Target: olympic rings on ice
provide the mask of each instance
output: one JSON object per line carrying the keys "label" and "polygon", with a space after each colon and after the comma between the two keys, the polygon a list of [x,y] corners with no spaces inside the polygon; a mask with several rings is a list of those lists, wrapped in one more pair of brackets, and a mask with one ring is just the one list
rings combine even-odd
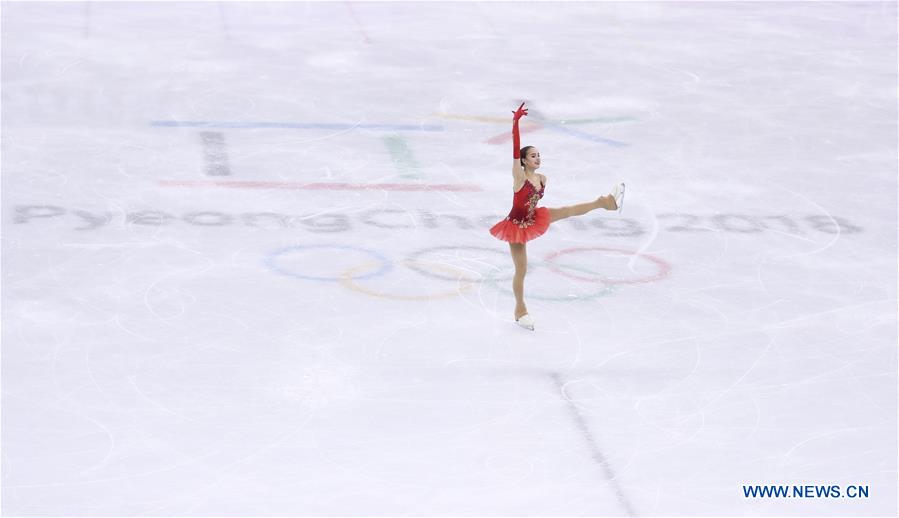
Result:
{"label": "olympic rings on ice", "polygon": [[[425,255],[437,251],[451,250],[482,251],[497,256],[497,259],[506,262],[511,262],[511,257],[508,251],[504,251],[500,249],[475,246],[438,246],[421,249],[409,255],[409,260],[414,263],[421,262],[420,258]],[[447,264],[447,261],[454,259],[460,259],[472,264],[472,266],[485,266],[489,269],[496,269],[491,262],[487,262],[483,256],[471,254],[466,257],[462,257],[458,254],[447,254],[438,256],[440,260],[440,264]],[[412,269],[422,275],[433,278],[443,280],[458,280],[458,277],[449,277],[431,272],[418,266],[407,265]],[[483,275],[474,270],[474,277],[466,279],[475,282],[480,282],[484,279]],[[436,258],[432,258],[430,263],[436,264]],[[502,280],[511,280],[512,276],[510,274],[507,279]]]}
{"label": "olympic rings on ice", "polygon": [[[670,265],[660,258],[647,254],[637,253],[633,251],[622,249],[603,247],[579,247],[564,249],[547,255],[545,259],[550,268],[561,275],[586,282],[595,282],[607,284],[638,284],[652,282],[666,278],[670,272]],[[654,275],[640,278],[628,279],[612,279],[601,277],[587,277],[570,274],[561,270],[556,262],[557,258],[563,255],[586,251],[591,251],[612,252],[619,255],[640,257],[650,262],[655,264],[658,270]]]}
{"label": "olympic rings on ice", "polygon": [[[456,296],[468,291],[469,292],[476,282],[458,277],[456,278],[461,283],[457,289],[447,291],[434,294],[418,295],[412,295],[392,294],[367,288],[362,286],[355,282],[355,279],[361,279],[361,277],[355,277],[356,272],[367,268],[372,265],[361,265],[363,266],[347,269],[341,276],[340,280],[342,285],[348,288],[362,293],[380,298],[385,298],[397,300],[429,300]],[[434,264],[433,266],[439,269],[443,269],[452,273],[453,268],[443,264]],[[413,261],[407,261],[403,261],[408,268],[415,270],[412,266]],[[456,272],[462,271],[457,269]]]}
{"label": "olympic rings on ice", "polygon": [[[609,295],[615,292],[615,288],[608,286],[603,286],[598,289],[589,293],[583,294],[578,294],[558,295],[552,296],[535,293],[531,290],[526,290],[526,298],[550,301],[561,301],[590,300]],[[510,282],[505,286],[501,286],[491,270],[486,276],[485,282],[495,290],[509,294],[513,294]],[[533,266],[529,261],[529,269]]]}
{"label": "olympic rings on ice", "polygon": [[[420,262],[435,265],[439,264],[446,265],[452,260],[463,260],[467,264],[461,269],[474,273],[465,279],[473,282],[483,282],[492,288],[502,292],[512,293],[511,287],[502,287],[499,282],[510,282],[514,274],[509,253],[500,249],[475,246],[437,246],[413,252],[409,257],[415,261],[419,261],[423,256],[427,256],[429,260]],[[607,287],[584,294],[552,295],[541,295],[528,290],[527,297],[535,299],[553,301],[564,301],[594,299],[612,293],[614,289]],[[422,266],[407,265],[412,269],[427,277],[444,280],[457,280],[459,277],[449,277],[429,270]],[[495,263],[479,252],[485,252],[489,255],[497,256],[498,260],[504,263],[509,263],[507,268],[495,267]],[[528,265],[529,273],[542,266],[549,266],[547,262],[541,262],[529,260]],[[569,265],[556,266],[595,275],[600,274],[591,270]],[[450,253],[461,250],[476,253],[464,256],[458,253]],[[509,269],[508,273],[501,273],[504,269]],[[478,270],[486,272],[481,274]]]}
{"label": "olympic rings on ice", "polygon": [[[408,255],[400,264],[420,275],[442,281],[456,282],[454,289],[420,295],[387,292],[364,285],[359,281],[370,280],[387,274],[394,270],[395,261],[373,250],[361,247],[344,245],[317,244],[292,246],[273,251],[264,261],[273,272],[304,280],[338,282],[346,288],[371,296],[396,300],[421,301],[456,296],[469,291],[478,283],[504,293],[511,293],[510,286],[501,285],[511,281],[514,271],[509,253],[501,249],[476,246],[439,246],[420,249]],[[652,255],[624,249],[603,247],[580,247],[560,250],[546,255],[543,261],[528,261],[529,271],[543,267],[566,278],[582,283],[597,283],[603,285],[586,293],[571,293],[558,295],[534,293],[528,289],[527,297],[543,300],[554,301],[588,300],[608,295],[616,291],[616,286],[646,283],[666,278],[670,272],[670,265],[662,259]],[[299,272],[285,266],[282,259],[296,252],[308,250],[332,250],[343,256],[348,252],[360,252],[375,260],[349,268],[335,276],[322,276]],[[655,273],[641,277],[617,279],[604,275],[591,263],[567,264],[560,262],[560,258],[587,252],[605,252],[605,256],[639,259],[655,266]],[[327,266],[335,266],[336,262],[325,261]]]}
{"label": "olympic rings on ice", "polygon": [[355,278],[359,280],[372,278],[383,275],[389,272],[393,269],[393,263],[388,259],[379,253],[369,249],[354,246],[336,245],[297,245],[280,249],[268,255],[266,262],[267,266],[274,271],[281,274],[305,280],[330,281],[341,281],[341,276],[330,277],[305,275],[291,271],[277,264],[278,257],[280,257],[299,250],[318,249],[333,249],[347,251],[357,251],[362,252],[376,259],[380,263],[380,267],[369,273],[368,273]]}

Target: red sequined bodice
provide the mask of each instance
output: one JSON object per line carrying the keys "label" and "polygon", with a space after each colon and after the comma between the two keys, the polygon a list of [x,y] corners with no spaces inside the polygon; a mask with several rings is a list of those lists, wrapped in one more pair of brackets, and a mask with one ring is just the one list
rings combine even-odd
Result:
{"label": "red sequined bodice", "polygon": [[513,205],[507,219],[520,226],[526,226],[530,224],[534,221],[534,214],[537,208],[537,202],[543,197],[545,186],[541,186],[539,190],[527,179],[524,184],[513,196]]}
{"label": "red sequined bodice", "polygon": [[543,234],[549,228],[551,217],[549,208],[537,206],[538,201],[543,197],[544,186],[538,187],[526,180],[524,184],[513,196],[513,205],[509,215],[490,229],[490,233],[498,239],[512,243],[525,243]]}

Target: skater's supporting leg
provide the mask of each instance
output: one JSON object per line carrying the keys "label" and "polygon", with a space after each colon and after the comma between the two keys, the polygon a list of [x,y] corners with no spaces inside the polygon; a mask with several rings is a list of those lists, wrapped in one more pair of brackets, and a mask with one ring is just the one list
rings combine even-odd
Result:
{"label": "skater's supporting leg", "polygon": [[526,246],[522,243],[510,243],[510,248],[515,270],[512,283],[514,296],[516,300],[515,315],[516,320],[528,312],[524,302],[523,293],[523,284],[527,269],[527,263]]}

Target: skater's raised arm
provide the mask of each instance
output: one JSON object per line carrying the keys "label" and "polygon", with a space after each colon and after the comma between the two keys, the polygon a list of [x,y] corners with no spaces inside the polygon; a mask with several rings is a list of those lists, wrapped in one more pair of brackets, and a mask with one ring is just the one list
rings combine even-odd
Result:
{"label": "skater's raised arm", "polygon": [[512,169],[515,185],[522,185],[526,179],[525,172],[520,160],[520,146],[519,121],[522,117],[527,115],[527,109],[524,109],[524,101],[517,110],[513,112],[513,127],[512,131],[513,137],[513,167]]}

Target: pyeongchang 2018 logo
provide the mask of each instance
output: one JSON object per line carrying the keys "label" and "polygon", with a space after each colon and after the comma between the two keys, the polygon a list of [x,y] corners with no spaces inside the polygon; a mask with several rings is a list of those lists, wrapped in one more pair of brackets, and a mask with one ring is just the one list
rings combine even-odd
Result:
{"label": "pyeongchang 2018 logo", "polygon": [[[466,231],[487,229],[502,217],[499,213],[475,215],[445,214],[424,210],[405,210],[382,208],[348,212],[323,212],[315,214],[290,214],[268,211],[234,213],[220,210],[190,209],[182,213],[150,208],[131,211],[114,211],[66,207],[58,205],[31,204],[14,206],[12,220],[15,225],[62,226],[78,232],[115,228],[164,227],[188,226],[214,228],[241,226],[263,230],[300,229],[315,233],[340,233],[372,228],[401,232],[417,228],[438,229],[453,228]],[[864,229],[843,217],[818,214],[749,214],[731,213],[693,214],[677,212],[655,214],[652,222],[630,218],[613,218],[591,217],[563,220],[559,224],[571,231],[593,233],[605,237],[638,237],[655,230],[679,233],[697,233],[720,232],[751,236],[767,233],[806,236],[862,233]]]}

